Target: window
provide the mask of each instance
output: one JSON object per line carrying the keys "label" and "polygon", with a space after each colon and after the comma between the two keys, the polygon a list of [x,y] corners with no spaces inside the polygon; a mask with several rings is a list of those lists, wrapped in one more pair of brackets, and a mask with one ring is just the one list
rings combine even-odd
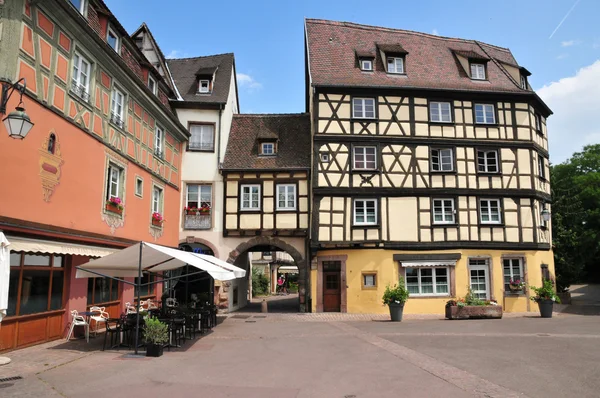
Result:
{"label": "window", "polygon": [[152,92],[152,93],[156,95],[157,93],[157,85],[156,81],[153,77],[149,75],[148,78],[148,87]]}
{"label": "window", "polygon": [[364,71],[372,71],[373,69],[373,61],[370,59],[360,59],[360,69]]}
{"label": "window", "polygon": [[56,137],[54,133],[51,133],[48,140],[48,144],[47,149],[48,153],[53,154],[55,153],[56,139]]}
{"label": "window", "polygon": [[261,155],[274,155],[275,153],[275,144],[272,142],[266,142],[261,144]]}
{"label": "window", "polygon": [[503,258],[503,264],[504,286],[505,291],[510,291],[509,284],[511,279],[515,280],[519,280],[523,283],[523,268],[522,266],[523,262],[521,258]]}
{"label": "window", "polygon": [[187,184],[187,194],[186,207],[192,208],[203,209],[208,209],[203,212],[209,213],[212,208],[212,185],[197,185]]}
{"label": "window", "polygon": [[89,100],[90,86],[89,88],[90,81],[91,65],[89,61],[79,54],[75,52],[73,59],[72,84],[71,91],[85,101]]}
{"label": "window", "polygon": [[282,184],[277,186],[277,210],[296,210],[296,185],[290,184]]}
{"label": "window", "polygon": [[[147,274],[143,274],[141,279],[140,294],[142,298],[154,295],[155,284],[147,284],[155,281],[155,276]],[[136,300],[138,295],[137,290],[137,286],[139,278],[135,277],[134,282],[136,283],[136,287],[134,293],[134,297]]]}
{"label": "window", "polygon": [[431,165],[432,171],[438,171],[442,172],[449,171],[453,171],[454,167],[453,158],[453,153],[452,149],[431,149]]}
{"label": "window", "polygon": [[486,79],[485,66],[484,64],[475,63],[471,63],[471,78],[477,80],[484,80]]}
{"label": "window", "polygon": [[190,133],[191,135],[188,148],[195,150],[214,151],[214,125],[205,125],[195,124],[190,126]]}
{"label": "window", "polygon": [[202,93],[209,93],[210,91],[210,81],[208,80],[200,80],[199,83],[199,92]]}
{"label": "window", "polygon": [[377,201],[374,199],[356,199],[354,202],[354,225],[377,225]]}
{"label": "window", "polygon": [[163,157],[164,135],[164,130],[156,124],[155,133],[155,155],[160,158],[162,159]]}
{"label": "window", "polygon": [[415,268],[407,267],[405,281],[407,289],[411,295],[419,296],[420,295],[440,295],[445,296],[449,295],[449,291],[448,268],[435,268],[431,267]]}
{"label": "window", "polygon": [[450,123],[452,122],[451,109],[451,104],[448,102],[430,102],[430,122]]}
{"label": "window", "polygon": [[123,199],[120,195],[122,194],[122,176],[123,170],[119,167],[111,163],[108,168],[107,190],[106,201],[113,197]]}
{"label": "window", "polygon": [[362,288],[365,289],[376,289],[377,287],[377,274],[374,272],[363,272],[362,275]]}
{"label": "window", "polygon": [[499,171],[498,152],[495,150],[487,151],[477,150],[477,156],[478,172],[483,173],[498,173]]}
{"label": "window", "polygon": [[90,305],[95,304],[95,305],[119,300],[119,282],[108,278],[102,278],[98,277],[96,278],[88,278],[87,304]]}
{"label": "window", "polygon": [[388,57],[387,60],[387,69],[388,73],[403,74],[404,72],[404,59],[400,57]]}
{"label": "window", "polygon": [[541,115],[537,114],[535,114],[535,127],[538,133],[542,133],[542,126]]}
{"label": "window", "polygon": [[499,199],[480,199],[480,220],[482,224],[499,224],[502,222],[501,215],[501,208]]}
{"label": "window", "polygon": [[538,154],[538,168],[539,176],[541,179],[545,179],[546,178],[545,167],[545,158],[540,154]]}
{"label": "window", "polygon": [[85,15],[86,7],[85,9],[86,1],[87,0],[70,0],[71,4],[83,15]]}
{"label": "window", "polygon": [[241,199],[240,197],[241,205],[241,210],[260,210],[260,185],[242,185],[241,188]]}
{"label": "window", "polygon": [[153,213],[157,212],[162,214],[163,191],[163,189],[159,187],[155,186],[154,186],[153,190],[152,203],[152,211]]}
{"label": "window", "polygon": [[325,153],[322,153],[320,156],[322,162],[324,163],[328,163],[330,158],[329,154]]}
{"label": "window", "polygon": [[117,125],[118,127],[123,128],[124,120],[124,96],[122,92],[118,88],[114,87],[112,94],[111,122]]}
{"label": "window", "polygon": [[141,197],[143,196],[143,179],[140,177],[136,177],[135,191],[135,195]]}
{"label": "window", "polygon": [[112,48],[118,53],[120,48],[120,41],[119,37],[111,27],[109,26],[107,30],[107,41],[108,45]]}
{"label": "window", "polygon": [[451,224],[455,223],[455,216],[454,199],[433,199],[433,224]]}
{"label": "window", "polygon": [[477,124],[495,124],[495,114],[494,105],[490,104],[475,104],[475,120]]}
{"label": "window", "polygon": [[20,252],[10,252],[10,261],[9,292],[7,316],[15,316],[32,314],[63,309],[63,287],[65,283],[64,262],[62,256],[43,254],[32,254]]}
{"label": "window", "polygon": [[520,77],[520,84],[522,89],[527,90],[528,88],[527,80],[526,76],[522,75]]}
{"label": "window", "polygon": [[484,300],[488,299],[488,288],[489,284],[488,275],[489,267],[487,259],[469,259],[469,286],[473,295],[477,298]]}
{"label": "window", "polygon": [[374,119],[375,117],[375,98],[353,98],[353,118],[357,118]]}
{"label": "window", "polygon": [[377,148],[372,146],[368,146],[362,147],[363,146],[358,146],[353,148],[354,161],[353,164],[353,169],[358,170],[376,170],[377,166],[376,156]]}

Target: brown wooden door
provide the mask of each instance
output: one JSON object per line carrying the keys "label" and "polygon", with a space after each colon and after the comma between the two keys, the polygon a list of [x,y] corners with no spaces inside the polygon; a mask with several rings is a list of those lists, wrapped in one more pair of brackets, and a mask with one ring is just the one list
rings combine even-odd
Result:
{"label": "brown wooden door", "polygon": [[323,312],[341,312],[341,297],[340,278],[340,274],[339,270],[334,272],[324,272],[323,275],[324,280],[323,287]]}

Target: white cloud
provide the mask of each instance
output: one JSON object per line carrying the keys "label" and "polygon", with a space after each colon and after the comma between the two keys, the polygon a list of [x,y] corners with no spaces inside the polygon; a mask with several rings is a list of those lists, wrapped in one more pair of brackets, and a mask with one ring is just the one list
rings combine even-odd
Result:
{"label": "white cloud", "polygon": [[170,53],[165,56],[165,58],[169,59],[178,58],[180,51],[176,50],[172,50]]}
{"label": "white cloud", "polygon": [[569,40],[567,41],[562,41],[561,44],[562,47],[568,47],[573,46],[580,43],[576,40]]}
{"label": "white cloud", "polygon": [[574,76],[564,78],[546,85],[537,91],[538,94],[554,112],[548,119],[549,148],[552,162],[556,164],[564,161],[575,152],[581,151],[584,145],[595,143],[600,143],[600,125],[597,121],[597,116],[600,112],[600,68],[600,59],[591,65],[579,69]]}
{"label": "white cloud", "polygon": [[237,79],[239,86],[244,87],[251,91],[256,90],[258,90],[262,88],[262,84],[256,81],[255,81],[253,77],[247,74],[241,73],[237,73]]}
{"label": "white cloud", "polygon": [[560,60],[568,58],[569,55],[565,53],[559,55],[555,58],[558,60]]}
{"label": "white cloud", "polygon": [[439,37],[439,33],[438,30],[434,28],[432,31],[433,36],[434,35],[438,35]]}

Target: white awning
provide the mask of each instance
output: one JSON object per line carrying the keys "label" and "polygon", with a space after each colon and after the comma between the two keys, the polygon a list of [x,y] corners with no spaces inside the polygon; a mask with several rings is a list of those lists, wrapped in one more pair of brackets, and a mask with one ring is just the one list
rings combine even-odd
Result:
{"label": "white awning", "polygon": [[[137,277],[139,273],[139,265],[141,260],[141,271],[159,272],[173,270],[188,265],[205,271],[217,280],[232,280],[237,278],[236,274],[245,276],[246,271],[230,264],[226,267],[219,265],[215,265],[217,259],[211,256],[201,255],[145,242],[141,242],[99,259],[90,261],[77,267],[76,278],[86,278],[100,275],[114,277]],[[207,261],[206,257],[210,257],[212,261]],[[86,272],[86,270],[95,272]]]}
{"label": "white awning", "polygon": [[15,237],[9,236],[10,245],[9,248],[11,252],[18,252],[20,251],[27,252],[57,254],[65,254],[95,257],[103,257],[118,251],[118,249],[109,248],[98,246],[92,246],[61,242]]}
{"label": "white awning", "polygon": [[405,261],[401,262],[401,267],[408,267],[412,268],[417,267],[426,267],[449,266],[456,266],[457,260],[433,260],[431,261]]}
{"label": "white awning", "polygon": [[277,268],[277,272],[286,274],[289,273],[299,273],[299,271],[297,267],[295,266],[281,266]]}

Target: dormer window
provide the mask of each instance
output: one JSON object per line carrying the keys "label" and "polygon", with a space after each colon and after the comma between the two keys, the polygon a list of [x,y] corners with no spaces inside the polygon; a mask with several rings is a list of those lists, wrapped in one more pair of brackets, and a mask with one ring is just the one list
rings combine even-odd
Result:
{"label": "dormer window", "polygon": [[403,74],[404,72],[404,58],[400,57],[387,57],[387,71],[388,73],[399,74]]}
{"label": "dormer window", "polygon": [[360,69],[363,71],[373,71],[373,60],[371,59],[365,58],[361,58],[359,61],[360,65]]}
{"label": "dormer window", "polygon": [[210,80],[200,80],[199,83],[199,90],[197,90],[201,93],[210,93]]}
{"label": "dormer window", "polygon": [[276,151],[275,144],[274,142],[264,142],[262,143],[261,144],[261,155],[272,156],[270,155],[275,155]]}
{"label": "dormer window", "polygon": [[486,71],[485,64],[481,63],[471,63],[470,67],[471,71],[471,78],[475,80],[486,80]]}
{"label": "dormer window", "polygon": [[114,49],[118,54],[119,51],[120,41],[119,37],[113,29],[109,26],[107,30],[107,39],[106,39],[109,46]]}
{"label": "dormer window", "polygon": [[528,89],[527,78],[526,76],[522,75],[521,74],[520,80],[520,84],[522,89],[526,90]]}

